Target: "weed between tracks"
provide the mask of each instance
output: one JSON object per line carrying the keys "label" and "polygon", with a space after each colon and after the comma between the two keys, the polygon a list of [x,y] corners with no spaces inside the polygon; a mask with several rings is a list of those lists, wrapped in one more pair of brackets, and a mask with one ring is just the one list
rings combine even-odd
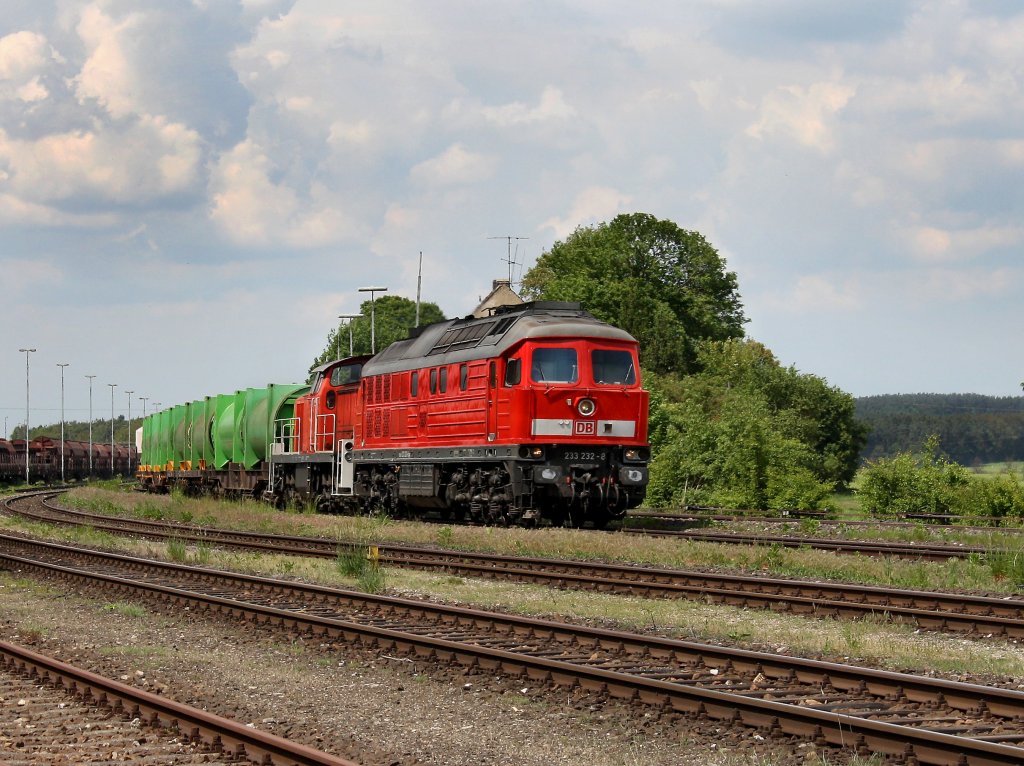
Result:
{"label": "weed between tracks", "polygon": [[[946,529],[931,534],[935,540],[985,546],[990,552],[969,559],[944,562],[917,562],[905,559],[836,555],[830,552],[772,546],[737,546],[551,528],[535,530],[467,527],[396,521],[381,517],[332,517],[281,512],[256,502],[229,502],[171,496],[152,496],[85,488],[67,494],[68,504],[102,513],[133,516],[159,512],[164,518],[179,521],[188,516],[198,523],[257,532],[328,537],[347,544],[400,543],[531,556],[602,560],[684,568],[717,568],[791,577],[833,579],[859,583],[931,590],[974,590],[1015,592],[1024,581],[1024,538],[995,532],[963,538]],[[848,528],[849,535],[869,536],[862,528]]]}
{"label": "weed between tracks", "polygon": [[[880,618],[852,622],[828,619],[815,620],[811,629],[806,618],[763,610],[751,610],[686,601],[633,598],[585,591],[557,590],[537,585],[459,577],[444,573],[369,567],[365,548],[346,547],[351,554],[331,560],[293,557],[247,552],[210,550],[209,565],[219,568],[264,576],[295,578],[328,586],[378,592],[387,584],[389,593],[407,597],[427,597],[439,601],[530,616],[576,619],[600,627],[637,631],[650,631],[689,640],[707,641],[810,657],[821,655],[834,659],[878,665],[886,668],[957,676],[999,676],[1004,682],[1024,678],[1024,648],[1011,643],[984,641],[916,631],[912,626],[889,623]],[[166,544],[117,538],[111,548],[150,558],[170,559]]]}
{"label": "weed between tracks", "polygon": [[[373,518],[300,517],[249,504],[200,502],[196,515],[208,515],[211,505],[224,508],[217,525],[228,527],[268,527],[280,533],[302,533],[297,527],[313,527],[318,534],[356,542],[341,546],[336,561],[247,553],[186,549],[215,567],[272,576],[284,575],[332,586],[379,592],[387,587],[402,595],[424,595],[450,602],[540,616],[567,615],[606,627],[655,631],[689,639],[717,641],[810,656],[817,654],[875,663],[895,669],[1024,677],[1024,651],[1013,645],[916,632],[912,627],[875,620],[852,622],[817,620],[810,631],[806,619],[759,610],[747,610],[682,601],[646,600],[581,592],[558,591],[538,586],[483,581],[443,574],[373,567],[367,559],[368,543],[388,540],[418,544],[444,542],[444,547],[549,556],[615,560],[674,566],[738,569],[762,574],[834,579],[937,590],[957,588],[1014,591],[1009,566],[995,574],[990,560],[982,559],[930,563],[836,555],[819,551],[705,544],[556,529],[520,530],[421,525]],[[167,546],[105,536],[102,545],[156,558],[174,558]],[[2,524],[75,541],[89,533],[2,520]],[[121,493],[117,502],[132,501]]]}

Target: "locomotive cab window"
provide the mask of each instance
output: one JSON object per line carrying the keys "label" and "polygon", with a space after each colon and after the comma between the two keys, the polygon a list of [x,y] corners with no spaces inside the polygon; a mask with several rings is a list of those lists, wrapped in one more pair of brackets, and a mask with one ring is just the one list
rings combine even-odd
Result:
{"label": "locomotive cab window", "polygon": [[576,349],[570,348],[538,348],[533,351],[531,370],[531,380],[536,383],[576,383],[578,379],[578,362]]}
{"label": "locomotive cab window", "polygon": [[594,380],[597,384],[616,385],[634,385],[636,381],[636,372],[632,355],[629,351],[619,350],[598,349],[593,351],[591,360]]}
{"label": "locomotive cab window", "polygon": [[331,372],[330,383],[333,386],[337,386],[346,385],[359,382],[361,376],[362,364],[355,364],[335,367]]}

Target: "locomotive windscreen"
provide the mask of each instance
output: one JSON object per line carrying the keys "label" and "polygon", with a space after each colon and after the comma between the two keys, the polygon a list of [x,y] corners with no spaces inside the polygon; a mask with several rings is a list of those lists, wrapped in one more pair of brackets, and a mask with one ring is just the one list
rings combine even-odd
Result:
{"label": "locomotive windscreen", "polygon": [[592,352],[592,364],[594,381],[599,384],[620,385],[632,385],[636,383],[636,377],[632,354],[628,351],[620,350],[597,349]]}
{"label": "locomotive windscreen", "polygon": [[534,382],[541,383],[575,383],[578,379],[578,370],[577,351],[572,348],[538,348],[533,351],[531,377]]}

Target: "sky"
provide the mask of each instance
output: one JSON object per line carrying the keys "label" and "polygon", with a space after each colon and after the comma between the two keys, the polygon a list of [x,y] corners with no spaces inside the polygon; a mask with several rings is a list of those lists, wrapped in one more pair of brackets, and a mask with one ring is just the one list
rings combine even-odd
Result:
{"label": "sky", "polygon": [[451,316],[465,315],[505,276],[510,235],[516,279],[556,241],[621,213],[646,212],[704,234],[736,274],[751,337],[768,346],[781,362],[857,396],[922,392],[1021,395],[1024,313],[1024,6],[1010,0],[677,0],[409,1],[285,0],[4,0],[0,32],[0,412],[10,430],[25,417],[25,359],[30,359],[31,424],[60,421],[60,363],[65,363],[65,418],[87,420],[92,376],[94,417],[123,415],[149,410],[244,387],[302,380],[340,314],[358,313],[363,285],[415,298],[419,253],[423,253],[423,296]]}

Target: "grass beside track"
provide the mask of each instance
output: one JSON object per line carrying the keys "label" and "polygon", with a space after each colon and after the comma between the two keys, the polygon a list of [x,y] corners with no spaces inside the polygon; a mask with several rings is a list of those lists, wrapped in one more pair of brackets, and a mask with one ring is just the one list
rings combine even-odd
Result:
{"label": "grass beside track", "polygon": [[[409,597],[422,597],[484,609],[495,609],[528,616],[572,619],[607,628],[654,632],[687,640],[707,641],[802,656],[817,656],[902,671],[936,673],[953,678],[985,676],[1006,682],[1024,677],[1024,648],[1013,644],[919,632],[910,626],[887,623],[883,620],[842,621],[827,619],[814,621],[812,630],[805,618],[763,610],[751,610],[686,601],[636,598],[582,591],[555,590],[543,586],[484,580],[395,568],[380,570],[387,593]],[[3,518],[0,525],[46,538],[86,544],[152,558],[198,564],[264,576],[287,576],[329,586],[363,590],[359,575],[347,575],[336,561],[199,548],[190,545],[178,550],[171,544],[116,537],[88,528],[56,527]]]}
{"label": "grass beside track", "polygon": [[[978,535],[947,528],[934,532],[922,526],[908,531],[922,530],[914,540],[982,545],[991,551],[984,555],[941,562],[922,562],[906,559],[837,555],[832,552],[764,546],[740,546],[556,528],[533,530],[439,525],[397,521],[379,517],[350,517],[281,512],[259,503],[192,499],[176,495],[160,496],[85,487],[66,493],[64,503],[90,512],[193,523],[266,533],[317,536],[357,543],[399,543],[528,556],[598,560],[682,568],[711,568],[787,577],[829,579],[866,584],[930,590],[977,590],[1015,594],[1024,582],[1024,535]],[[790,525],[772,525],[771,533],[821,534],[821,525],[806,519]],[[850,536],[889,539],[860,527],[848,529]]]}

